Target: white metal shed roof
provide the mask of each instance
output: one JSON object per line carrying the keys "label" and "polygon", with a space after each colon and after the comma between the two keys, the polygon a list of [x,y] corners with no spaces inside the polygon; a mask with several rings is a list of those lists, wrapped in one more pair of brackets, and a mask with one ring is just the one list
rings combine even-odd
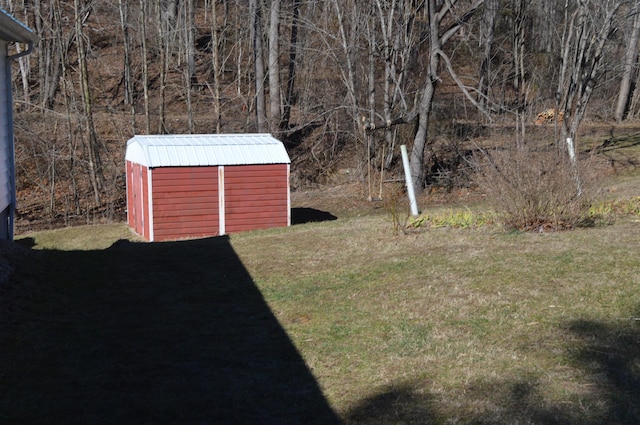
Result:
{"label": "white metal shed roof", "polygon": [[283,144],[269,134],[208,134],[206,135],[136,135],[127,142],[126,160],[149,167],[178,166],[207,166],[230,165],[269,164],[290,163],[290,159]]}

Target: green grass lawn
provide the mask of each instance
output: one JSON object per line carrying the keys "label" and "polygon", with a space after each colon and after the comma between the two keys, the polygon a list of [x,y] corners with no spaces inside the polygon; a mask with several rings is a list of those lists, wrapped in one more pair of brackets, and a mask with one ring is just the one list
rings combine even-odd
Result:
{"label": "green grass lawn", "polygon": [[495,227],[468,229],[435,228],[404,235],[393,231],[390,218],[379,214],[201,240],[151,244],[137,241],[123,225],[100,226],[23,235],[23,243],[34,246],[27,255],[7,253],[14,261],[14,278],[0,286],[0,423],[273,423],[436,424],[640,424],[640,222],[629,216],[613,224],[558,233],[506,233]]}

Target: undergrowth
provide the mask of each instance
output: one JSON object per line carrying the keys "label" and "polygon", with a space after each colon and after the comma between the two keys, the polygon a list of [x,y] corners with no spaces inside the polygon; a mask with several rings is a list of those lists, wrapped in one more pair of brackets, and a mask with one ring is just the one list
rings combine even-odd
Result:
{"label": "undergrowth", "polygon": [[464,210],[455,210],[451,209],[442,213],[432,213],[434,214],[425,213],[416,218],[410,219],[407,227],[416,228],[426,227],[433,228],[449,227],[466,229],[467,228],[473,228],[495,224],[496,220],[495,213],[491,212],[474,213],[468,208]]}
{"label": "undergrowth", "polygon": [[[474,212],[470,209],[461,210],[450,209],[445,212],[433,213],[426,212],[417,217],[408,219],[407,228],[441,228],[445,227],[467,229],[488,226],[494,226],[501,222],[498,216],[494,211]],[[640,196],[627,199],[619,199],[595,202],[576,220],[576,227],[582,227],[603,224],[611,224],[620,219],[631,216],[640,216]],[[397,215],[393,226],[397,226]]]}

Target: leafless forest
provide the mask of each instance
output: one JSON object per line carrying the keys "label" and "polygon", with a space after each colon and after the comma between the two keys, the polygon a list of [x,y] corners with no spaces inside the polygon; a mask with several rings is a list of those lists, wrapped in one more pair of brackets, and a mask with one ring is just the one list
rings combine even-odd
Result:
{"label": "leafless forest", "polygon": [[18,221],[44,219],[55,225],[86,219],[122,217],[124,200],[124,153],[127,140],[135,134],[238,132],[270,132],[285,142],[292,158],[292,182],[295,189],[327,181],[333,173],[347,169],[356,178],[363,178],[371,167],[391,173],[398,169],[400,144],[408,145],[413,179],[417,188],[439,183],[438,177],[456,164],[459,144],[470,138],[487,137],[485,129],[508,128],[509,144],[526,145],[538,112],[549,109],[565,119],[547,123],[550,138],[576,137],[584,120],[619,122],[636,119],[640,111],[640,91],[636,91],[638,72],[639,0],[192,0],[47,0],[0,0],[1,6],[36,31],[40,38],[33,53],[14,64]]}

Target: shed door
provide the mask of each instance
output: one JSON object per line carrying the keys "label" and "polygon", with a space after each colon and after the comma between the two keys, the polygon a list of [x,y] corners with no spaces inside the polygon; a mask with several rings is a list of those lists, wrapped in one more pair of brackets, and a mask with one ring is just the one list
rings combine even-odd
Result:
{"label": "shed door", "polygon": [[262,229],[274,227],[283,227],[288,225],[288,192],[289,188],[288,181],[288,164],[268,164],[261,165],[225,166],[224,173],[225,219],[226,231],[229,233],[255,229]]}
{"label": "shed door", "polygon": [[152,200],[154,239],[158,241],[193,237],[214,236],[219,234],[218,187],[218,172],[217,167],[204,167],[161,167],[153,169],[152,178],[153,193]]}

